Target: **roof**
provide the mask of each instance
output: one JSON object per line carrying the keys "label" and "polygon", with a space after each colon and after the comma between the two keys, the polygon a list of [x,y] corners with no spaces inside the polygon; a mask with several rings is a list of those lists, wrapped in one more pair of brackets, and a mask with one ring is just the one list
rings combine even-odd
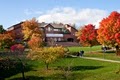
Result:
{"label": "roof", "polygon": [[10,26],[12,27],[7,28],[7,30],[12,30],[17,27],[19,27],[16,25],[20,25],[24,22],[19,22],[21,23],[18,23],[14,25]]}
{"label": "roof", "polygon": [[64,24],[60,23],[56,24],[58,23],[51,23],[51,25],[55,28],[64,28],[66,26]]}
{"label": "roof", "polygon": [[43,23],[39,23],[39,27],[44,27],[48,25],[48,23],[42,22]]}
{"label": "roof", "polygon": [[[57,23],[49,23],[41,22],[40,24],[39,22],[39,27],[43,27],[43,28],[47,26],[48,25],[50,25],[54,27],[55,28],[64,28],[65,26],[66,25],[75,29],[76,30],[78,29],[76,29],[70,25],[69,24]],[[20,25],[24,22],[20,22],[20,23],[14,25],[8,28],[9,29],[16,28],[18,24],[19,25]]]}
{"label": "roof", "polygon": [[40,25],[38,26],[43,27],[47,27],[45,26],[50,25],[54,27],[55,28],[63,28],[65,25],[61,23],[47,23],[43,22],[38,24]]}

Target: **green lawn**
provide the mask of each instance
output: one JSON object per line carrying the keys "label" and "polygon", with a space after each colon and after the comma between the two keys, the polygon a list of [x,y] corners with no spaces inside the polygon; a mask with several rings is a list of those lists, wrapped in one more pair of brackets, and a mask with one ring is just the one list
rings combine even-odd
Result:
{"label": "green lawn", "polygon": [[[46,71],[44,67],[44,64],[40,61],[29,61],[27,65],[31,65],[28,67],[31,67],[30,70],[25,73],[25,77],[26,76],[31,80],[68,80],[66,79],[71,80],[118,80],[120,79],[119,75],[120,76],[119,72],[120,68],[120,64],[114,63],[105,62],[92,60],[88,60],[80,58],[63,58],[65,59],[61,59],[51,64],[49,68],[51,70]],[[16,80],[20,78],[21,76],[21,74],[19,73],[15,75],[10,77],[10,78],[5,79],[7,80]],[[117,73],[118,71],[118,75]]]}
{"label": "green lawn", "polygon": [[[40,60],[38,61],[24,60],[26,67],[25,69],[27,69],[25,73],[25,76],[31,80],[119,80],[120,78],[120,65],[119,63],[103,62],[104,61],[89,60],[81,58],[75,57],[77,58],[72,58],[68,57],[70,58],[64,58],[60,59],[53,63],[49,65],[49,70],[46,70],[45,67],[44,63],[41,61]],[[101,46],[96,46],[91,48],[89,47],[69,47],[70,52],[75,52],[80,50],[84,50],[85,52],[84,56],[89,57],[105,58],[106,59],[120,60],[120,57],[116,56],[115,53],[115,52],[108,51],[105,53],[104,54],[101,50]],[[20,80],[21,76],[22,76],[20,72],[15,74],[10,76],[11,77],[6,78],[6,80]]]}
{"label": "green lawn", "polygon": [[91,47],[68,47],[69,51],[72,52],[80,52],[78,51],[83,50],[87,52],[92,51],[97,51],[101,50],[101,46],[95,46]]}
{"label": "green lawn", "polygon": [[79,52],[80,50],[84,50],[85,53],[84,54],[85,57],[91,57],[102,58],[107,59],[116,60],[120,61],[120,56],[116,56],[115,51],[111,50],[106,51],[105,53],[101,50],[101,46],[92,46],[94,47],[89,48],[91,47],[68,47],[69,51],[72,52]]}

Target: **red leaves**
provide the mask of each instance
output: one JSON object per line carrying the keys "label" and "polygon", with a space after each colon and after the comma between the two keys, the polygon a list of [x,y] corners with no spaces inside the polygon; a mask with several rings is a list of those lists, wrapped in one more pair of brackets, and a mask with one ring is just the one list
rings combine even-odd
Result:
{"label": "red leaves", "polygon": [[22,44],[16,44],[10,47],[10,48],[12,52],[17,52],[15,51],[19,52],[23,52],[25,48],[24,47]]}
{"label": "red leaves", "polygon": [[115,36],[116,40],[118,38],[120,38],[120,33],[116,33]]}
{"label": "red leaves", "polygon": [[116,41],[119,45],[120,43],[120,33],[116,33],[115,36]]}
{"label": "red leaves", "polygon": [[101,44],[114,45],[116,44],[114,43],[120,43],[120,39],[119,35],[120,37],[119,31],[120,33],[120,13],[119,13],[115,11],[113,11],[109,16],[105,18],[100,22],[100,26],[97,32],[98,34],[98,40]]}
{"label": "red leaves", "polygon": [[80,40],[80,43],[87,46],[91,46],[94,45],[94,41],[96,41],[97,32],[96,31],[95,26],[91,25],[93,24],[87,24],[89,25],[85,25],[82,29],[77,32],[81,34],[77,35]]}
{"label": "red leaves", "polygon": [[82,39],[84,41],[88,40],[92,40],[96,38],[96,33],[95,28],[92,24],[88,24],[87,26],[86,24],[82,31],[82,34],[80,38],[81,38],[80,41]]}

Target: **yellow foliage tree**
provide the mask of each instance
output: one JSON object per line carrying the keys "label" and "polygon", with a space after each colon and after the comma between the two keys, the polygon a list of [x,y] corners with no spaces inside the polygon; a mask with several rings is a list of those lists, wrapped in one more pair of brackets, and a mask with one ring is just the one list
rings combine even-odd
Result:
{"label": "yellow foliage tree", "polygon": [[33,37],[38,37],[42,38],[42,32],[39,27],[38,22],[35,18],[30,19],[32,20],[26,20],[22,25],[21,23],[22,27],[22,32],[24,35],[24,40],[29,40]]}
{"label": "yellow foliage tree", "polygon": [[38,22],[35,18],[34,18],[30,20],[26,20],[22,25],[22,31],[24,35],[24,40],[27,40],[28,42],[29,47],[32,49],[36,48],[37,46],[37,48],[40,47],[43,41],[43,37],[42,36],[43,34],[39,27]]}
{"label": "yellow foliage tree", "polygon": [[48,69],[48,67],[50,63],[61,57],[63,57],[66,51],[64,47],[60,46],[58,47],[53,47],[45,48],[47,47],[41,48],[37,48],[30,52],[27,57],[33,60],[39,60],[39,59],[43,61],[45,63],[47,71]]}

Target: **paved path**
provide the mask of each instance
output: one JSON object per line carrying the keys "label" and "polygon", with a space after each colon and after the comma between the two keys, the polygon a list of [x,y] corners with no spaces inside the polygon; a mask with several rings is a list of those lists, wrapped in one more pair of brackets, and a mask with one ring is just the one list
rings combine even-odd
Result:
{"label": "paved path", "polygon": [[81,57],[81,58],[94,60],[104,61],[109,62],[120,63],[120,61],[112,60],[99,58],[87,57]]}

